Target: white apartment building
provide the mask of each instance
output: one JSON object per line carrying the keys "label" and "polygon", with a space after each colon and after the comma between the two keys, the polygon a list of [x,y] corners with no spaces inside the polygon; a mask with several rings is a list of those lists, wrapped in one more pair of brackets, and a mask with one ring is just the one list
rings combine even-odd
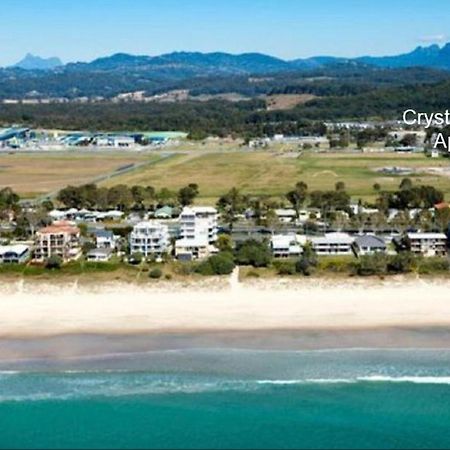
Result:
{"label": "white apartment building", "polygon": [[213,244],[217,240],[218,224],[218,214],[216,209],[212,207],[198,206],[194,207],[185,207],[182,211],[179,217],[180,227],[180,239],[197,239],[206,236],[209,244]]}
{"label": "white apartment building", "polygon": [[180,238],[176,243],[176,256],[188,259],[194,259],[206,257],[215,251],[214,243],[216,242],[218,229],[218,217],[217,210],[212,207],[202,207],[185,207],[182,211],[179,217],[180,227]]}
{"label": "white apartment building", "polygon": [[446,255],[447,251],[447,236],[442,233],[407,233],[407,236],[410,242],[411,248],[411,252],[416,254],[420,254],[426,256],[442,256]]}
{"label": "white apartment building", "polygon": [[155,221],[144,221],[135,225],[129,237],[130,247],[130,253],[141,253],[146,258],[150,256],[159,256],[170,250],[170,239],[168,226]]}

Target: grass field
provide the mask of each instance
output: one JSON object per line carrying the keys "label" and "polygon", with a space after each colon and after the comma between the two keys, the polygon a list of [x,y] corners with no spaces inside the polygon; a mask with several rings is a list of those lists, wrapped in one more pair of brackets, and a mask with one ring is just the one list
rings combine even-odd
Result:
{"label": "grass field", "polygon": [[418,182],[430,184],[444,191],[450,198],[450,177],[420,172],[430,167],[441,168],[450,167],[449,160],[427,158],[422,155],[412,155],[387,153],[367,154],[313,154],[296,157],[267,152],[255,152],[241,151],[237,152],[180,155],[167,161],[135,171],[109,181],[105,184],[110,185],[119,182],[130,184],[148,184],[159,188],[163,187],[177,189],[193,181],[200,186],[200,198],[211,202],[229,189],[234,186],[249,194],[261,194],[273,196],[282,196],[298,181],[302,180],[308,184],[310,190],[321,189],[333,189],[337,181],[344,181],[351,196],[370,200],[376,196],[372,186],[377,182],[385,189],[395,189],[404,176],[393,176],[377,173],[375,169],[387,166],[395,166],[413,168],[418,172],[409,177]]}
{"label": "grass field", "polygon": [[139,163],[158,158],[146,156],[136,153],[128,153],[118,154],[114,153],[102,154],[73,153],[65,152],[66,153],[6,154],[0,154],[0,187],[9,186],[24,197],[45,194],[59,189],[69,184],[81,184],[90,182],[97,177],[109,174],[124,166],[135,163]]}
{"label": "grass field", "polygon": [[[410,176],[416,182],[430,184],[444,191],[450,199],[450,170],[446,176],[426,172],[430,168],[450,169],[450,163],[448,159],[431,159],[421,155],[382,153],[358,154],[345,153],[323,154],[305,154],[301,156],[291,153],[260,151],[256,152],[229,146],[205,145],[190,145],[179,149],[183,152],[163,160],[161,154],[123,153],[104,153],[4,154],[0,155],[0,186],[10,186],[24,197],[46,194],[69,184],[81,184],[94,181],[98,177],[110,174],[115,176],[99,184],[106,186],[122,183],[130,185],[138,184],[177,189],[190,183],[197,183],[200,188],[200,202],[214,203],[218,197],[234,186],[249,194],[281,197],[297,182],[301,180],[307,183],[310,190],[323,189],[333,189],[337,181],[343,181],[354,198],[372,199],[376,196],[372,186],[377,182],[385,189],[395,189],[403,176],[394,176],[377,173],[376,168],[396,166],[414,168],[418,172]],[[116,170],[130,164],[146,164],[138,168],[119,175]]]}

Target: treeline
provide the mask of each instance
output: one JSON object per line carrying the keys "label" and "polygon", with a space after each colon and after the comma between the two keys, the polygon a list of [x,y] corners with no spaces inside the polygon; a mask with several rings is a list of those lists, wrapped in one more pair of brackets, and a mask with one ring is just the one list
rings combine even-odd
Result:
{"label": "treeline", "polygon": [[300,67],[265,75],[259,72],[257,75],[215,74],[202,69],[184,65],[178,67],[173,65],[169,68],[158,67],[146,68],[132,65],[116,71],[113,67],[95,67],[73,64],[55,71],[27,71],[16,68],[0,69],[0,98],[27,98],[31,92],[40,97],[63,97],[68,98],[101,96],[108,99],[124,92],[145,91],[151,95],[178,89],[187,89],[194,95],[234,92],[250,97],[273,93],[308,93],[320,96],[351,95],[362,93],[381,87],[425,83],[435,83],[449,78],[449,72],[427,68],[403,68],[399,69],[381,68],[368,65],[347,63],[330,64],[320,68]]}
{"label": "treeline", "polygon": [[56,198],[57,201],[68,208],[75,208],[80,209],[84,208],[101,210],[116,209],[123,211],[154,209],[161,206],[179,206],[183,207],[192,204],[199,193],[198,184],[192,183],[175,191],[164,188],[157,190],[151,186],[143,186],[137,185],[130,187],[126,185],[116,185],[109,188],[103,187],[99,187],[94,184],[90,184],[79,186],[68,186],[60,190]]}
{"label": "treeline", "polygon": [[323,121],[328,120],[383,118],[384,119],[398,119],[406,108],[413,108],[425,112],[445,110],[450,102],[450,80],[432,85],[426,84],[377,89],[363,94],[318,98],[291,110],[281,111],[267,111],[263,99],[239,102],[229,102],[221,100],[212,100],[205,102],[188,101],[174,104],[144,103],[133,103],[113,104],[108,102],[91,104],[13,105],[4,105],[0,110],[0,123],[22,123],[34,127],[93,130],[127,130],[131,131],[158,130],[177,130],[189,132],[192,138],[203,138],[209,135],[225,136],[232,135],[246,137],[270,135],[281,133],[288,135],[299,134],[316,134],[324,132]]}

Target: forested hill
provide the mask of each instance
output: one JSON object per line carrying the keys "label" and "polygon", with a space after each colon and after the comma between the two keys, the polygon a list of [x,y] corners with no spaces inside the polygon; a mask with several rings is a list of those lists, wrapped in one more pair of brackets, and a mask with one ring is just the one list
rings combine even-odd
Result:
{"label": "forested hill", "polygon": [[206,102],[188,101],[181,103],[160,104],[156,103],[132,103],[114,104],[110,102],[87,104],[23,105],[4,105],[0,110],[0,122],[21,123],[36,127],[97,130],[181,130],[190,133],[192,137],[204,137],[208,135],[217,135],[262,136],[277,133],[294,134],[306,132],[316,133],[322,130],[323,121],[338,119],[367,119],[371,118],[400,119],[403,111],[408,108],[414,108],[421,111],[439,111],[447,109],[450,104],[450,80],[430,84],[419,84],[407,86],[382,87],[366,92],[352,95],[330,96],[313,100],[289,110],[279,111],[268,111],[265,107],[265,101],[261,99],[239,102],[212,100]]}

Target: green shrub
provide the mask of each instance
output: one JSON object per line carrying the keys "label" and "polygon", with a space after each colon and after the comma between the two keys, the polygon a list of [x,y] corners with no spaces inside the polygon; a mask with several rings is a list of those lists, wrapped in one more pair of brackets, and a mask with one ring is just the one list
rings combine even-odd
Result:
{"label": "green shrub", "polygon": [[295,265],[295,269],[297,273],[303,274],[305,276],[311,276],[318,264],[318,259],[316,254],[311,244],[307,243],[303,248],[303,252],[302,255]]}
{"label": "green shrub", "polygon": [[382,253],[376,253],[369,255],[361,255],[354,265],[353,269],[355,274],[362,276],[382,275],[387,272],[388,259],[386,255]]}
{"label": "green shrub", "polygon": [[262,243],[252,239],[244,242],[239,245],[236,250],[235,256],[235,260],[237,264],[242,265],[250,265],[254,267],[266,267],[270,264],[272,257],[270,250],[268,246],[265,242]]}
{"label": "green shrub", "polygon": [[173,280],[171,279],[173,278],[171,274],[165,274],[164,278],[169,281],[169,280]]}
{"label": "green shrub", "polygon": [[46,269],[52,270],[56,270],[60,269],[63,263],[63,261],[61,257],[57,255],[51,255],[46,261],[45,265]]}
{"label": "green shrub", "polygon": [[286,260],[284,261],[277,261],[273,262],[273,265],[279,275],[294,275],[296,272],[296,264],[292,261]]}
{"label": "green shrub", "polygon": [[246,277],[251,278],[260,278],[260,274],[256,271],[255,270],[251,270],[246,273]]}
{"label": "green shrub", "polygon": [[399,274],[404,273],[408,273],[414,271],[417,266],[417,260],[414,254],[407,252],[400,252],[389,259],[387,270],[391,273],[395,273]]}
{"label": "green shrub", "polygon": [[449,260],[445,257],[430,257],[428,258],[421,258],[418,262],[417,270],[419,274],[431,274],[447,272],[450,270],[450,264]]}
{"label": "green shrub", "polygon": [[139,252],[136,252],[132,254],[129,259],[129,263],[133,265],[138,265],[142,263],[144,258],[143,254]]}
{"label": "green shrub", "polygon": [[152,279],[160,279],[163,275],[162,270],[158,268],[153,268],[149,273],[149,277]]}
{"label": "green shrub", "polygon": [[199,264],[196,269],[196,272],[205,275],[226,275],[231,274],[235,266],[232,255],[227,252],[222,252],[218,254],[210,257],[205,261]]}
{"label": "green shrub", "polygon": [[190,262],[182,262],[178,261],[174,263],[174,272],[179,275],[186,276],[190,275],[196,271],[197,267],[196,263]]}
{"label": "green shrub", "polygon": [[337,257],[328,256],[323,258],[322,258],[320,262],[318,263],[318,267],[320,271],[336,273],[343,273],[350,272],[354,263],[353,257],[342,256],[342,257],[337,256]]}

